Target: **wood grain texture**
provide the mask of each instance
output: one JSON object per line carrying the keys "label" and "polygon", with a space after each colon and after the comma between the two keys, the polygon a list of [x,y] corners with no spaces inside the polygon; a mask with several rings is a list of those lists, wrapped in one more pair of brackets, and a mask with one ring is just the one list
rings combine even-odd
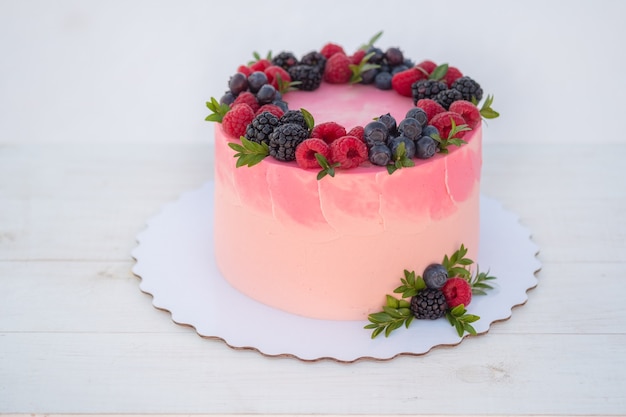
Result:
{"label": "wood grain texture", "polygon": [[488,144],[484,149],[483,191],[517,214],[540,247],[539,286],[529,292],[529,302],[514,310],[511,320],[494,324],[488,334],[466,340],[454,348],[438,348],[421,357],[399,357],[388,362],[364,361],[346,365],[326,360],[310,364],[289,358],[268,358],[254,351],[233,350],[220,341],[201,338],[192,329],[174,324],[168,313],[152,308],[151,297],[139,291],[139,279],[131,273],[136,234],[144,228],[147,219],[184,192],[198,187],[213,176],[210,145],[123,145],[4,145],[0,147],[0,413],[163,413],[320,414],[525,415],[605,415],[626,414],[625,378],[626,362],[626,312],[622,298],[626,260],[626,189],[619,164],[626,145],[615,145],[609,153],[587,144],[574,147]]}

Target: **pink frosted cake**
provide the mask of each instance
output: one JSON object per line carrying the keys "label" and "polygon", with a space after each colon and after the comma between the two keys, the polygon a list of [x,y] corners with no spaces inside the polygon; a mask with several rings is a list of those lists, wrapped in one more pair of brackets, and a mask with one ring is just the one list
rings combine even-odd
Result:
{"label": "pink frosted cake", "polygon": [[[220,101],[214,99],[206,105],[216,113],[206,119],[221,122],[215,125],[215,243],[217,264],[225,279],[237,290],[260,302],[283,311],[312,318],[340,320],[365,320],[385,305],[386,294],[392,294],[404,270],[421,271],[464,245],[469,257],[476,257],[479,245],[479,206],[482,134],[480,109],[473,105],[482,99],[482,88],[455,68],[426,61],[417,65],[404,58],[397,47],[383,51],[370,45],[349,56],[337,45],[329,44],[299,59],[287,52],[240,67],[229,83],[229,90]],[[493,116],[489,97],[481,115]]]}

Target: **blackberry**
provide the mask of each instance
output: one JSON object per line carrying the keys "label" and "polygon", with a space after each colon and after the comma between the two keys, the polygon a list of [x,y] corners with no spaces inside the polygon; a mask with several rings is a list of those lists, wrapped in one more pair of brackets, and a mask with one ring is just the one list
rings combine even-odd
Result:
{"label": "blackberry", "polygon": [[300,64],[289,68],[288,72],[293,81],[299,81],[300,83],[297,88],[304,91],[314,91],[319,87],[322,81],[322,72],[319,67],[304,64]]}
{"label": "blackberry", "polygon": [[421,99],[433,99],[439,92],[447,89],[445,82],[434,80],[421,80],[411,85],[414,104],[417,104],[417,101]]}
{"label": "blackberry", "polygon": [[434,100],[447,110],[448,110],[451,104],[456,101],[464,99],[461,92],[455,89],[450,89],[439,92],[435,97]]}
{"label": "blackberry", "polygon": [[414,316],[418,319],[429,319],[433,320],[444,316],[448,307],[444,293],[439,289],[426,288],[421,291],[411,299],[410,308]]}
{"label": "blackberry", "polygon": [[271,59],[272,64],[283,68],[283,69],[287,70],[298,63],[298,61],[294,54],[290,52],[283,51]]}
{"label": "blackberry", "polygon": [[451,88],[460,91],[462,94],[462,99],[467,101],[479,103],[483,95],[483,91],[480,85],[470,77],[464,76],[459,78],[453,83]]}
{"label": "blackberry", "polygon": [[308,127],[304,116],[301,111],[297,110],[287,110],[284,114],[280,119],[280,125],[284,124],[293,123],[298,125],[308,130]]}
{"label": "blackberry", "polygon": [[264,142],[269,144],[269,136],[279,124],[279,118],[269,112],[262,112],[261,114],[257,115],[247,127],[245,137],[250,140],[259,143]]}
{"label": "blackberry", "polygon": [[307,65],[319,68],[321,74],[323,73],[327,60],[325,56],[320,53],[316,51],[312,51],[303,56],[299,63],[302,65]]}
{"label": "blackberry", "polygon": [[286,162],[295,160],[295,151],[297,146],[308,137],[309,133],[307,129],[295,123],[288,123],[286,124],[282,124],[275,128],[269,137],[269,152],[271,156],[278,160]]}

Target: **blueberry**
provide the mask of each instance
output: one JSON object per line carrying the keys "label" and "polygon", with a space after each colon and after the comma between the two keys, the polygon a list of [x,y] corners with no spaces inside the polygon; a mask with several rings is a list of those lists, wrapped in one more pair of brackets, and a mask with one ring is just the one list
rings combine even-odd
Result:
{"label": "blueberry", "polygon": [[394,75],[398,73],[406,70],[411,68],[403,64],[400,65],[394,66],[391,72],[392,75]]}
{"label": "blueberry", "polygon": [[370,84],[374,83],[376,76],[377,75],[379,70],[377,68],[373,68],[365,71],[361,73],[361,83],[364,84]]}
{"label": "blueberry", "polygon": [[422,132],[422,127],[420,123],[417,119],[411,118],[404,118],[398,126],[398,131],[408,138],[412,140],[416,140],[421,136]]}
{"label": "blueberry", "polygon": [[287,112],[289,110],[287,102],[284,101],[280,99],[276,100],[276,99],[271,103],[277,106],[283,110],[283,112]]}
{"label": "blueberry", "polygon": [[387,132],[391,135],[395,135],[397,130],[397,123],[394,117],[389,114],[391,113],[388,113],[383,115],[379,116],[378,121],[384,123],[387,128]]}
{"label": "blueberry", "polygon": [[415,156],[416,150],[415,142],[404,135],[399,136],[394,138],[390,140],[388,145],[391,150],[393,159],[396,160],[398,156],[397,149],[401,142],[405,144],[405,153],[406,157],[410,159]]}
{"label": "blueberry", "polygon": [[439,289],[443,287],[448,278],[448,274],[446,269],[443,265],[439,264],[431,264],[424,270],[423,274],[423,278],[425,283],[428,288]]}
{"label": "blueberry", "polygon": [[434,135],[439,135],[439,131],[438,130],[435,126],[431,125],[426,125],[422,130],[422,136],[428,136],[432,137]]}
{"label": "blueberry", "polygon": [[404,61],[404,57],[402,52],[399,48],[393,47],[389,47],[385,53],[385,57],[388,63],[393,66],[399,65],[403,63]]}
{"label": "blueberry", "polygon": [[426,112],[422,109],[418,107],[412,107],[407,113],[405,117],[407,118],[411,118],[415,119],[419,121],[422,127],[426,126],[428,122],[428,118]]}
{"label": "blueberry", "polygon": [[392,74],[388,72],[380,71],[376,76],[375,81],[375,85],[378,89],[383,90],[390,90],[392,87]]}
{"label": "blueberry", "polygon": [[261,86],[256,95],[257,100],[261,105],[270,103],[276,99],[276,89],[270,84],[265,84]]}
{"label": "blueberry", "polygon": [[367,50],[366,54],[374,53],[375,54],[371,56],[367,62],[373,64],[381,64],[385,56],[384,52],[379,48],[375,47],[371,47]]}
{"label": "blueberry", "polygon": [[369,153],[369,159],[371,163],[375,165],[384,166],[388,165],[391,160],[392,155],[391,151],[388,146],[381,142],[377,142],[370,148]]}
{"label": "blueberry", "polygon": [[427,159],[431,157],[436,153],[437,149],[437,142],[429,136],[423,136],[415,142],[416,146],[416,157],[422,159]]}
{"label": "blueberry", "polygon": [[236,97],[235,96],[231,91],[228,91],[221,97],[220,102],[221,103],[231,105],[234,101]]}
{"label": "blueberry", "polygon": [[249,91],[256,94],[262,86],[268,83],[268,79],[265,73],[260,71],[256,71],[249,75],[247,79],[248,83]]}
{"label": "blueberry", "polygon": [[248,80],[245,74],[238,72],[231,76],[228,84],[229,88],[233,95],[237,96],[242,92],[248,90]]}
{"label": "blueberry", "polygon": [[373,121],[364,126],[364,139],[368,144],[372,144],[375,142],[386,142],[388,136],[388,132],[387,127],[383,122],[377,121]]}

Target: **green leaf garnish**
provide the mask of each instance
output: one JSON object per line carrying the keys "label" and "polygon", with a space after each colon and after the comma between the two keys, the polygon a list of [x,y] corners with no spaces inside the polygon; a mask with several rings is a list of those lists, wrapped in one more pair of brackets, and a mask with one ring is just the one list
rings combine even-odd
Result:
{"label": "green leaf garnish", "polygon": [[482,117],[486,119],[494,119],[498,117],[499,117],[499,113],[492,108],[491,106],[493,102],[494,98],[494,96],[490,95],[488,95],[485,100],[479,111]]}
{"label": "green leaf garnish", "polygon": [[429,76],[428,79],[433,80],[441,80],[445,76],[447,72],[449,67],[447,63],[445,63],[436,67],[433,71]]}
{"label": "green leaf garnish", "polygon": [[313,115],[305,109],[301,108],[300,110],[304,117],[304,119],[307,125],[308,130],[310,131],[313,129],[314,125],[315,124]]}
{"label": "green leaf garnish", "polygon": [[276,82],[278,87],[277,90],[282,94],[284,94],[288,92],[297,90],[297,86],[298,86],[303,83],[300,81],[287,81],[283,79],[279,73],[276,73]]}
{"label": "green leaf garnish", "polygon": [[265,157],[269,155],[269,148],[268,144],[264,142],[258,143],[249,140],[243,136],[240,136],[241,144],[231,142],[227,145],[232,149],[236,151],[234,157],[237,158],[236,167],[238,168],[245,165],[251,167],[261,162]]}
{"label": "green leaf garnish", "polygon": [[465,313],[467,312],[463,304],[461,304],[447,311],[445,315],[449,322],[456,330],[459,337],[462,337],[464,334],[466,332],[472,335],[476,335],[477,334],[474,328],[470,323],[477,321],[481,317],[474,315]]}
{"label": "green leaf garnish", "polygon": [[383,31],[379,31],[381,32],[376,33],[367,43],[360,46],[359,49],[362,50],[366,51],[373,47],[375,43],[379,40],[383,33]]}
{"label": "green leaf garnish", "polygon": [[447,154],[449,152],[448,147],[452,145],[459,147],[464,144],[467,144],[467,142],[460,138],[455,137],[460,132],[465,131],[469,131],[472,129],[466,124],[462,124],[457,126],[453,118],[450,116],[451,124],[451,129],[449,133],[447,138],[443,139],[440,135],[436,134],[430,135],[438,144],[439,152],[443,154]]}
{"label": "green leaf garnish", "polygon": [[360,82],[362,79],[362,74],[366,71],[373,69],[379,68],[381,66],[377,64],[369,64],[368,60],[376,53],[372,52],[363,57],[359,64],[350,64],[349,67],[351,69],[352,73],[350,80],[350,83],[353,84]]}
{"label": "green leaf garnish", "polygon": [[315,153],[315,157],[318,163],[322,168],[319,172],[317,176],[317,180],[321,180],[323,178],[327,175],[334,178],[335,172],[335,168],[341,165],[338,163],[330,164],[328,160],[320,153]]}
{"label": "green leaf garnish", "polygon": [[404,167],[412,167],[416,165],[413,160],[407,156],[406,152],[406,148],[404,142],[400,142],[396,150],[396,160],[387,165],[387,170],[390,175],[394,173],[395,171]]}
{"label": "green leaf garnish", "polygon": [[363,328],[373,330],[371,337],[373,339],[384,331],[385,333],[385,338],[389,336],[391,332],[399,328],[404,325],[407,329],[414,318],[414,317],[410,309],[410,303],[405,300],[397,299],[387,294],[386,300],[386,304],[381,312],[371,314],[367,317],[370,323]]}
{"label": "green leaf garnish", "polygon": [[394,293],[401,293],[403,298],[409,298],[415,296],[420,291],[425,288],[426,288],[426,284],[421,276],[416,276],[415,271],[409,271],[405,269],[404,272],[404,278],[401,278],[402,285],[394,289]]}
{"label": "green leaf garnish", "polygon": [[251,65],[261,60],[262,59],[266,59],[270,61],[271,61],[272,57],[272,52],[271,50],[266,54],[265,58],[261,56],[258,52],[254,51],[253,54],[253,56],[254,60],[248,62],[248,65]]}
{"label": "green leaf garnish", "polygon": [[205,121],[208,121],[221,123],[224,115],[230,110],[230,106],[224,103],[218,102],[215,98],[211,97],[210,101],[206,101],[206,106],[212,113],[205,118]]}
{"label": "green leaf garnish", "polygon": [[[404,276],[400,279],[401,283],[393,292],[402,295],[400,299],[390,295],[386,295],[386,301],[382,311],[368,315],[369,324],[363,327],[372,330],[371,339],[384,332],[386,337],[394,330],[404,325],[408,328],[414,317],[410,307],[410,298],[415,296],[427,286],[421,276],[416,275],[414,271],[404,270]],[[450,256],[445,255],[441,264],[447,269],[449,277],[460,277],[466,279],[471,285],[473,294],[485,294],[485,290],[493,288],[484,281],[496,279],[487,273],[482,273],[477,270],[474,277],[469,269],[475,262],[466,257],[468,250],[462,243],[460,248]],[[466,333],[473,335],[477,334],[471,323],[480,319],[478,315],[468,314],[464,305],[459,305],[446,311],[445,317],[456,330],[460,338]]]}

